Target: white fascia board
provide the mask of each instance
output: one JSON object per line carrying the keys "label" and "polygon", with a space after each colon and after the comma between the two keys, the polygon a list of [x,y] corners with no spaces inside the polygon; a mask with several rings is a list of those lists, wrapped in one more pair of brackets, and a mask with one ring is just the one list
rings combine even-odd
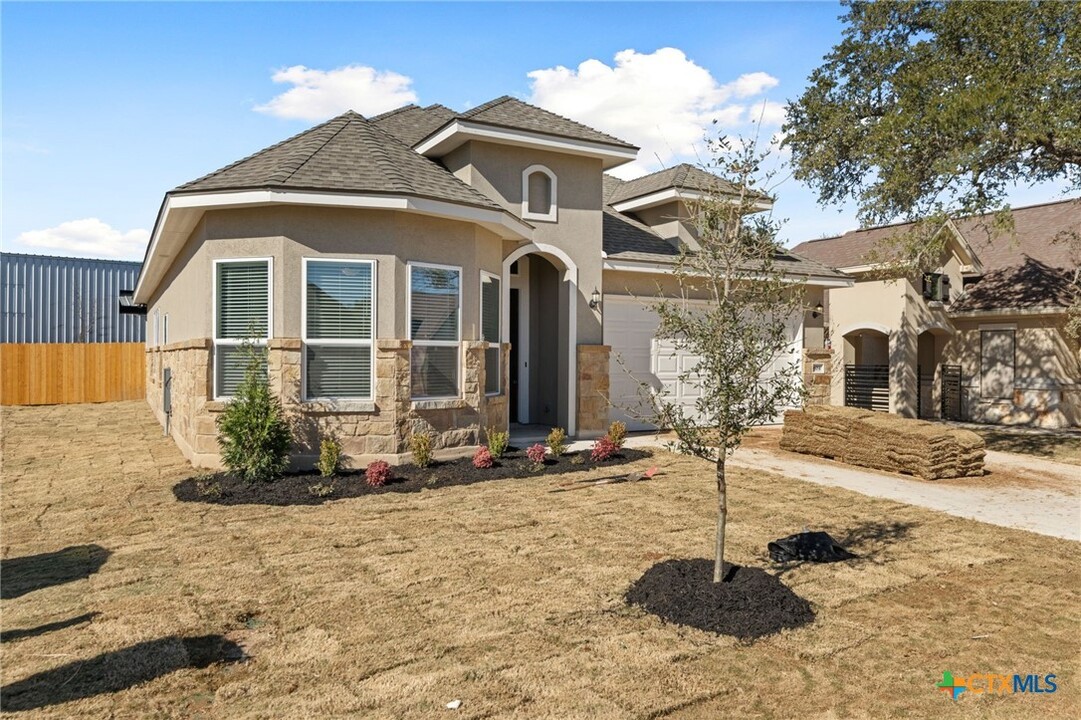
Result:
{"label": "white fascia board", "polygon": [[604,168],[609,169],[637,159],[638,149],[620,147],[578,139],[551,136],[519,129],[504,128],[461,120],[455,120],[414,146],[414,150],[423,156],[440,157],[470,140],[484,140],[492,142],[593,157],[602,159]]}
{"label": "white fascia board", "polygon": [[[604,259],[602,265],[603,270],[657,274],[673,274],[674,266],[661,263],[652,263]],[[854,281],[849,278],[838,278],[822,276],[795,274],[787,274],[786,279],[793,282],[800,282],[810,285],[831,288],[845,288],[854,286]],[[751,280],[754,276],[748,276]]]}
{"label": "white fascia board", "polygon": [[[699,201],[705,199],[708,195],[696,190],[673,188],[664,189],[656,192],[622,201],[611,206],[618,212],[630,212],[644,209],[676,201]],[[759,200],[754,202],[752,206],[757,210],[769,210],[772,206],[772,202],[764,200]],[[726,195],[725,197],[737,198],[735,195]]]}
{"label": "white fascia board", "polygon": [[251,190],[231,192],[168,195],[163,205],[160,220],[155,227],[133,297],[133,303],[144,304],[169,265],[163,262],[170,258],[185,244],[190,233],[206,210],[222,208],[255,207],[275,204],[394,210],[470,222],[483,226],[504,239],[527,241],[532,238],[533,228],[507,212],[474,207],[436,200],[406,196],[365,195],[267,190]]}

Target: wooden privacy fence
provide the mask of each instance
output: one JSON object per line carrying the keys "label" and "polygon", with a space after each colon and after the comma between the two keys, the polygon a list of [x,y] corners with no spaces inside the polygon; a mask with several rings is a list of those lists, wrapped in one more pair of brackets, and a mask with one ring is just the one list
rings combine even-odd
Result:
{"label": "wooden privacy fence", "polygon": [[28,405],[85,403],[140,399],[145,397],[145,345],[141,343],[0,343],[0,405]]}

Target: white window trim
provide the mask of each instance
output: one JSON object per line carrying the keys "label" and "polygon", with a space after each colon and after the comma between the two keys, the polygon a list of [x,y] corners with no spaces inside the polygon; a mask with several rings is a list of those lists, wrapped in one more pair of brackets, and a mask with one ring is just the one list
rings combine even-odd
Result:
{"label": "white window trim", "polygon": [[218,287],[218,269],[220,265],[225,264],[252,262],[266,262],[268,283],[267,292],[267,338],[258,338],[252,339],[253,344],[264,346],[273,338],[273,324],[274,272],[273,257],[242,257],[214,259],[213,264],[212,287],[212,312],[213,376],[212,380],[214,400],[229,400],[234,396],[220,395],[218,389],[218,363],[220,354],[218,350],[218,346],[241,346],[246,340],[224,339],[218,339],[217,334]]}
{"label": "white window trim", "polygon": [[[556,222],[558,206],[557,201],[557,177],[550,169],[543,165],[535,164],[526,168],[522,173],[522,218],[528,220],[536,220],[548,222]],[[534,213],[529,210],[529,177],[538,171],[550,179],[550,207],[548,213]]]}
{"label": "white window trim", "polygon": [[[480,274],[480,292],[478,293],[479,305],[478,317],[479,321],[480,339],[483,339],[484,308],[483,303],[483,287],[485,278],[499,282],[497,318],[498,328],[497,337],[502,338],[503,334],[502,327],[503,281],[501,276],[481,269]],[[485,395],[491,397],[502,395],[503,389],[501,367],[497,374],[497,388],[495,392],[489,392],[485,389]],[[500,363],[502,366],[502,350],[501,341],[489,342],[489,345],[500,349]]]}
{"label": "white window trim", "polygon": [[160,338],[159,334],[160,320],[160,310],[155,308],[153,316],[153,341],[151,346],[156,348],[160,346]]}
{"label": "white window trim", "polygon": [[[414,347],[454,347],[459,349],[456,354],[457,366],[456,372],[457,378],[457,391],[455,395],[449,396],[431,396],[411,397],[411,401],[418,401],[452,399],[460,399],[462,395],[462,367],[461,348],[463,317],[464,278],[463,268],[459,266],[447,265],[416,261],[408,261],[407,266],[407,292],[406,319],[409,339]],[[457,341],[415,341],[412,336],[412,267],[421,267],[456,271],[459,276]]]}
{"label": "white window trim", "polygon": [[[303,402],[334,402],[342,400],[354,400],[369,401],[374,400],[376,379],[375,372],[376,309],[378,293],[378,265],[375,259],[362,258],[302,257],[301,302],[301,336],[302,342],[301,387],[300,395]],[[371,287],[372,293],[370,306],[371,314],[370,322],[372,336],[369,340],[343,339],[309,339],[307,332],[307,272],[309,263],[345,263],[371,266]],[[363,397],[345,396],[307,396],[307,368],[308,356],[306,350],[307,345],[322,346],[368,347],[370,355],[370,373],[369,394]]]}

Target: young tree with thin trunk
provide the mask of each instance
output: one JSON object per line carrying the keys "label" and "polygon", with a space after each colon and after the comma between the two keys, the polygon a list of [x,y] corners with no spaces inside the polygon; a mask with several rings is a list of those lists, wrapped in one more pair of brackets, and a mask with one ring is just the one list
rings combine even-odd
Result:
{"label": "young tree with thin trunk", "polygon": [[696,383],[701,392],[692,409],[661,393],[648,392],[651,422],[676,432],[679,450],[714,462],[718,496],[714,572],[715,583],[725,579],[724,550],[728,509],[726,461],[752,427],[774,419],[786,408],[800,402],[802,391],[799,346],[790,336],[791,319],[804,311],[802,285],[788,277],[777,263],[784,250],[776,239],[779,226],[763,209],[770,198],[764,189],[772,176],[761,169],[768,152],[759,152],[753,144],[731,143],[723,138],[710,143],[711,159],[705,169],[718,178],[714,186],[689,208],[695,221],[698,248],[682,250],[673,270],[681,291],[678,298],[659,297],[650,304],[659,317],[658,340],[697,359],[679,380]]}

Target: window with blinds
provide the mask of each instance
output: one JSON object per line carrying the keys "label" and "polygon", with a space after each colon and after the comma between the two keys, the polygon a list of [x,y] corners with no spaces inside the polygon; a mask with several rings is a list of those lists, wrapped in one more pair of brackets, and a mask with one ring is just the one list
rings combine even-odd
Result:
{"label": "window with blinds", "polygon": [[305,399],[371,399],[373,386],[374,291],[375,262],[365,260],[325,260],[305,259],[305,295],[303,312],[304,370]]}
{"label": "window with blinds", "polygon": [[493,275],[481,273],[481,339],[491,344],[485,351],[485,394],[496,394],[500,392],[501,361],[500,338],[501,303],[500,280]]}
{"label": "window with blinds", "polygon": [[[219,261],[215,263],[214,393],[216,397],[231,397],[242,380],[253,353],[244,344],[265,345],[271,324],[270,303],[270,259]],[[265,372],[265,353],[256,353],[259,357]]]}
{"label": "window with blinds", "polygon": [[414,344],[411,353],[411,393],[414,398],[458,397],[459,393],[460,314],[461,298],[461,270],[457,268],[410,263],[410,338]]}

